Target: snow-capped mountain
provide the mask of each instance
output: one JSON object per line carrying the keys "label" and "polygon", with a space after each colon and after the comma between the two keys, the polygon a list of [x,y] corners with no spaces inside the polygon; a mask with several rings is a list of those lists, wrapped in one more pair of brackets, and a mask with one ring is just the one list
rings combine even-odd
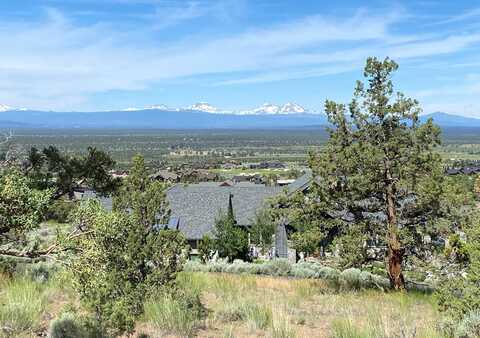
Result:
{"label": "snow-capped mountain", "polygon": [[306,114],[307,112],[303,107],[295,103],[290,102],[283,105],[278,105],[269,103],[265,103],[261,106],[254,109],[235,111],[220,109],[206,102],[199,102],[188,107],[182,108],[177,108],[169,107],[163,104],[149,106],[144,108],[128,108],[123,111],[139,111],[148,110],[171,111],[184,111],[201,112],[215,114],[223,114],[246,115],[277,115],[300,114]]}
{"label": "snow-capped mountain", "polygon": [[291,103],[289,102],[282,106],[280,110],[281,113],[289,114],[292,113],[300,113],[298,114],[306,113],[306,110],[301,106],[295,103]]}
{"label": "snow-capped mountain", "polygon": [[274,104],[268,103],[264,103],[263,105],[259,107],[254,109],[253,112],[255,114],[277,114],[280,112],[281,108],[280,106]]}
{"label": "snow-capped mountain", "polygon": [[220,113],[220,111],[217,107],[213,106],[206,102],[200,102],[188,107],[188,110],[194,111],[198,111],[210,113]]}
{"label": "snow-capped mountain", "polygon": [[6,105],[0,104],[0,112],[3,112],[15,110],[15,109],[11,107]]}
{"label": "snow-capped mountain", "polygon": [[163,104],[158,104],[160,105],[154,105],[143,108],[138,108],[132,107],[124,109],[124,111],[132,111],[151,110],[172,111],[177,111],[180,109],[176,108],[172,108],[167,106]]}
{"label": "snow-capped mountain", "polygon": [[265,103],[259,107],[252,110],[244,111],[238,113],[244,115],[276,115],[281,114],[279,115],[296,114],[303,114],[307,111],[301,106],[297,104],[293,103],[287,103],[282,106],[274,104],[269,103]]}
{"label": "snow-capped mountain", "polygon": [[16,108],[6,105],[0,104],[0,112],[17,111],[25,111],[28,109],[24,108]]}

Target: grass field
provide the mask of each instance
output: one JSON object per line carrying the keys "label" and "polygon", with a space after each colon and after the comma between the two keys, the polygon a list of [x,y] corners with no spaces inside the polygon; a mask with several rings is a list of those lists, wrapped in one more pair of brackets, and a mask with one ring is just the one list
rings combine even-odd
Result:
{"label": "grass field", "polygon": [[[145,304],[145,314],[137,326],[137,336],[141,333],[154,337],[324,337],[442,337],[436,329],[441,318],[435,308],[433,296],[415,293],[387,293],[379,291],[335,291],[321,280],[291,279],[276,277],[190,272],[185,272],[179,275],[180,288],[198,296],[201,302],[202,314],[181,302],[175,295],[159,295]],[[66,280],[56,277],[47,282],[29,277],[11,279],[0,277],[0,337],[33,337],[46,334],[51,321],[61,313],[78,307],[78,303]]]}

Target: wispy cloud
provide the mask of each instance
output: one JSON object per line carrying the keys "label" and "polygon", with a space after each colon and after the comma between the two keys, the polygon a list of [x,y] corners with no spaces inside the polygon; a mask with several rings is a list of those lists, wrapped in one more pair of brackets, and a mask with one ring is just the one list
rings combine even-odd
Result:
{"label": "wispy cloud", "polygon": [[446,24],[462,22],[467,20],[474,19],[480,17],[480,8],[475,8],[460,14],[452,16],[446,19],[435,22],[435,24],[439,25],[440,24]]}
{"label": "wispy cloud", "polygon": [[[394,33],[392,27],[402,22],[403,14],[393,10],[385,15],[379,16],[364,10],[342,19],[320,15],[313,15],[266,28],[250,28],[238,33],[223,34],[223,37],[191,34],[173,42],[160,39],[155,33],[157,28],[165,28],[208,15],[219,15],[228,9],[216,7],[220,2],[201,3],[197,2],[175,3],[173,7],[156,13],[156,26],[144,27],[136,31],[122,29],[110,23],[79,24],[58,10],[49,9],[44,20],[35,23],[9,22],[0,23],[0,45],[5,47],[0,54],[0,101],[11,105],[50,109],[70,109],[84,106],[92,95],[113,91],[125,91],[144,90],[156,84],[176,79],[202,77],[201,82],[210,85],[235,85],[288,80],[342,73],[357,69],[368,55],[386,55],[406,59],[457,52],[480,43],[480,32],[460,32],[446,36],[433,34],[422,36]],[[216,74],[215,80],[204,79],[207,74]]]}
{"label": "wispy cloud", "polygon": [[222,21],[228,21],[244,12],[245,8],[244,0],[215,0],[204,2],[196,0],[197,1],[191,1],[167,3],[163,3],[159,2],[155,3],[155,9],[154,14],[150,16],[154,23],[154,27],[157,29],[163,29],[196,19],[203,18],[211,18]]}

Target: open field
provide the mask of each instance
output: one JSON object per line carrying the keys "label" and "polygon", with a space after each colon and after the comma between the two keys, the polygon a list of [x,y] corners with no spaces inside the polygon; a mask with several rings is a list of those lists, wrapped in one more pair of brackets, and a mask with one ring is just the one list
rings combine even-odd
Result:
{"label": "open field", "polygon": [[[199,295],[203,309],[202,316],[195,315],[192,310],[180,304],[174,296],[160,296],[147,302],[145,315],[137,327],[137,334],[146,333],[150,337],[292,337],[442,337],[436,330],[440,317],[435,309],[432,296],[414,293],[386,293],[378,291],[348,291],[336,292],[321,280],[292,279],[262,276],[183,272],[179,277],[180,288]],[[46,282],[39,279],[34,280],[30,277],[11,280],[4,278],[0,280],[0,294],[2,301],[0,305],[0,337],[32,337],[46,333],[51,321],[61,313],[67,311],[81,311],[73,293],[69,291],[68,280],[57,277]]]}
{"label": "open field", "polygon": [[[309,128],[258,130],[136,130],[118,129],[103,130],[95,129],[21,129],[15,130],[14,142],[27,149],[33,146],[39,148],[54,145],[63,151],[75,154],[85,152],[88,146],[94,146],[107,151],[118,163],[119,167],[127,167],[132,156],[137,153],[143,154],[148,162],[174,164],[208,160],[220,162],[235,160],[246,162],[256,162],[264,160],[280,160],[286,162],[305,163],[309,152],[321,150],[328,137],[324,127]],[[444,128],[443,133],[443,143],[440,150],[444,159],[480,159],[480,128]],[[169,153],[179,149],[189,149],[197,151],[216,151],[230,154],[227,159],[221,155],[189,156],[173,156]]]}

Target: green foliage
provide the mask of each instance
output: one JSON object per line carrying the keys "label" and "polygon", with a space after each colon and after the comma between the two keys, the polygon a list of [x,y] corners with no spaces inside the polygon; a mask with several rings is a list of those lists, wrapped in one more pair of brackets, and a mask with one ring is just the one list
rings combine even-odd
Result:
{"label": "green foliage", "polygon": [[473,338],[480,337],[480,314],[479,310],[478,310],[467,313],[455,329],[454,334],[455,338]]}
{"label": "green foliage", "polygon": [[291,238],[293,243],[293,248],[299,252],[302,252],[308,256],[313,254],[317,252],[324,237],[321,231],[317,228],[311,228],[301,232],[297,232],[293,234]]}
{"label": "green foliage", "polygon": [[369,202],[368,211],[386,211],[387,222],[372,223],[372,233],[383,233],[387,235],[387,241],[389,252],[389,276],[395,288],[403,288],[403,278],[401,271],[405,243],[399,230],[399,221],[415,224],[416,215],[414,206],[406,212],[399,212],[399,202],[417,191],[419,182],[430,177],[441,165],[440,156],[433,150],[439,143],[440,130],[431,120],[422,125],[417,117],[421,110],[417,101],[406,97],[402,94],[394,92],[392,76],[399,66],[388,58],[382,61],[368,57],[364,71],[365,83],[358,81],[351,101],[348,106],[327,100],[325,104],[325,111],[332,126],[329,130],[330,137],[324,152],[312,156],[310,162],[314,175],[320,177],[313,192],[312,200],[330,202],[331,210],[348,211],[354,215],[356,223],[363,220],[362,210],[365,210],[365,201]]}
{"label": "green foliage", "polygon": [[87,185],[101,195],[108,195],[115,191],[119,184],[119,180],[112,178],[109,172],[114,167],[115,163],[108,154],[93,147],[88,147],[87,154],[80,157],[70,156],[63,154],[54,146],[49,146],[40,151],[33,146],[28,153],[28,160],[29,164],[26,173],[33,186],[39,189],[54,188],[56,199],[66,194],[72,198],[74,189],[80,181]]}
{"label": "green foliage", "polygon": [[[43,191],[32,189],[29,185],[28,179],[18,171],[15,170],[4,173],[0,175],[0,253],[14,256],[21,253],[10,249],[10,248],[3,250],[2,245],[8,245],[10,246],[26,239],[26,233],[38,227],[50,201],[52,194],[50,190]],[[21,248],[25,249],[24,242]]]}
{"label": "green foliage", "polygon": [[332,245],[338,247],[339,251],[340,259],[341,257],[340,263],[343,268],[356,267],[361,267],[363,263],[365,263],[367,259],[365,244],[367,237],[362,226],[356,224],[349,227],[346,231],[346,233],[338,237],[334,241]]}
{"label": "green foliage", "polygon": [[81,301],[94,313],[94,317],[103,332],[113,335],[119,335],[125,332],[129,333],[133,331],[135,322],[143,312],[144,299],[162,290],[167,290],[174,286],[177,273],[183,268],[185,243],[184,237],[179,231],[157,230],[153,227],[157,211],[161,215],[167,214],[164,188],[146,179],[146,172],[142,158],[138,157],[134,161],[134,168],[117,198],[116,212],[107,212],[97,200],[88,200],[81,204],[74,214],[74,225],[81,231],[81,235],[70,238],[67,244],[73,252],[69,266],[72,273],[74,287],[79,294]]}
{"label": "green foliage", "polygon": [[216,248],[215,240],[206,234],[205,234],[199,242],[198,245],[198,250],[200,258],[203,263],[205,263],[212,259],[215,252]]}
{"label": "green foliage", "polygon": [[472,216],[470,225],[466,232],[467,236],[467,240],[465,244],[465,249],[468,256],[468,263],[466,272],[466,276],[460,276],[456,278],[450,279],[444,282],[438,293],[438,299],[441,310],[454,321],[460,320],[469,313],[480,310],[480,219],[480,215],[478,212]]}
{"label": "green foliage", "polygon": [[267,210],[263,209],[263,210],[257,212],[252,226],[250,229],[250,236],[251,242],[261,249],[264,253],[271,249],[273,242],[273,236],[275,233],[276,225],[270,214]]}
{"label": "green foliage", "polygon": [[54,319],[50,324],[48,336],[50,338],[87,338],[86,332],[82,326],[82,324],[74,313],[66,312],[62,313],[60,317]]}
{"label": "green foliage", "polygon": [[143,302],[146,296],[164,288],[168,288],[173,285],[177,272],[182,269],[183,256],[182,251],[185,246],[185,240],[179,232],[167,230],[156,231],[151,228],[144,228],[142,224],[137,223],[134,217],[124,213],[104,211],[98,201],[90,200],[81,205],[76,212],[75,224],[82,226],[86,229],[82,236],[77,237],[70,243],[76,253],[72,258],[70,267],[74,281],[74,286],[84,304],[95,313],[95,317],[102,328],[112,334],[120,334],[125,331],[129,332],[133,330],[135,321],[143,312]]}
{"label": "green foliage", "polygon": [[233,218],[227,214],[220,212],[215,222],[214,228],[215,244],[216,249],[220,257],[226,258],[230,261],[237,259],[241,259],[246,260],[248,257],[248,243],[247,234],[243,229],[238,226]]}
{"label": "green foliage", "polygon": [[449,236],[449,246],[445,249],[445,253],[447,257],[452,258],[452,257],[457,261],[461,263],[465,263],[469,261],[469,254],[468,252],[466,242],[462,241],[459,234],[453,234]]}
{"label": "green foliage", "polygon": [[132,167],[129,175],[124,181],[122,185],[114,197],[113,204],[113,208],[117,211],[130,212],[136,221],[145,227],[149,227],[155,224],[167,224],[169,220],[170,211],[166,197],[166,192],[169,186],[167,184],[157,181],[153,181],[149,178],[143,157],[137,154],[132,161]]}
{"label": "green foliage", "polygon": [[45,218],[49,220],[54,220],[60,223],[67,223],[70,215],[73,210],[76,206],[74,202],[67,200],[59,199],[52,202],[46,213]]}

